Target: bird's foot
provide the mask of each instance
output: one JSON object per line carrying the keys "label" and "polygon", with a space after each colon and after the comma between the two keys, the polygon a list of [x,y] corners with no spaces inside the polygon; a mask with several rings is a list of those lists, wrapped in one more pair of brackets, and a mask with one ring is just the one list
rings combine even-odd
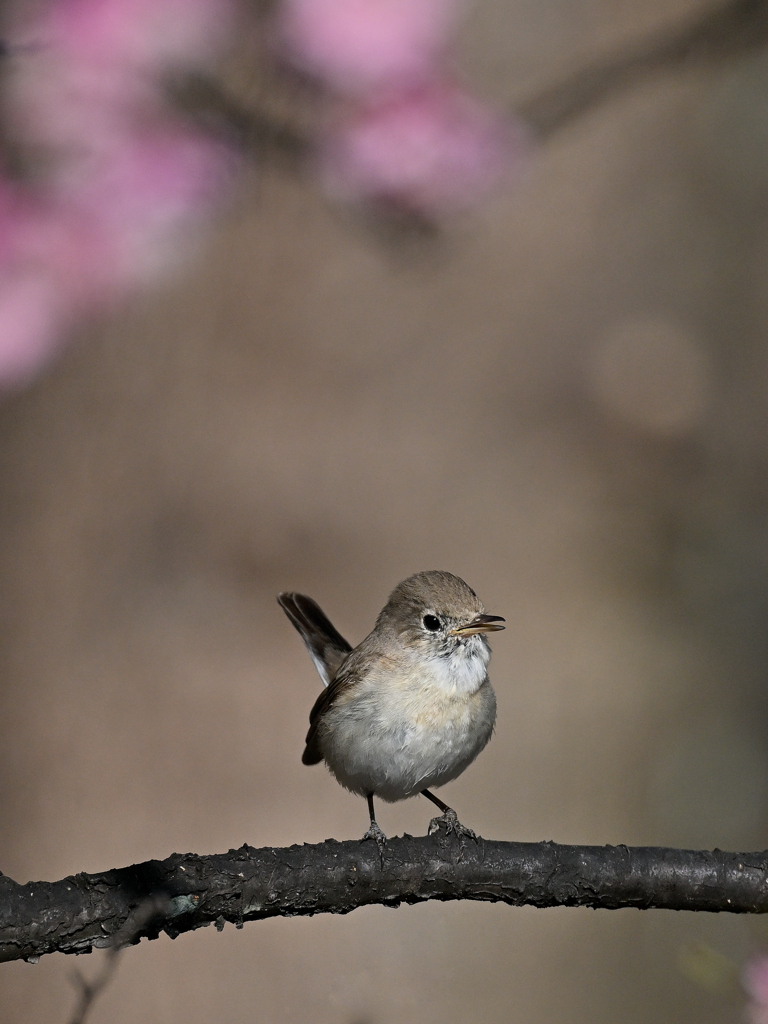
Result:
{"label": "bird's foot", "polygon": [[361,843],[367,840],[373,840],[376,842],[383,865],[384,851],[386,847],[387,839],[386,835],[380,827],[375,821],[371,821],[370,827],[361,839]]}
{"label": "bird's foot", "polygon": [[455,834],[459,839],[471,839],[477,842],[478,838],[475,832],[469,828],[461,824],[454,809],[448,808],[443,814],[431,820],[428,829],[428,835],[432,835],[438,832],[444,826],[447,835]]}

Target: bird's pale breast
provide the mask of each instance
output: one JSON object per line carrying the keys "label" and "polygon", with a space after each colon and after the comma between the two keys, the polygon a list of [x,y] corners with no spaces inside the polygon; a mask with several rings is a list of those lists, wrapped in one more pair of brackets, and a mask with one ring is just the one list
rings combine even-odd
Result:
{"label": "bird's pale breast", "polygon": [[341,784],[352,791],[364,795],[370,793],[389,801],[403,799],[431,786],[439,786],[455,778],[474,760],[490,739],[496,715],[495,696],[485,671],[485,664],[478,659],[471,672],[462,670],[457,685],[450,683],[442,666],[427,672],[423,663],[417,670],[399,673],[373,671],[342,694],[317,724],[320,746],[328,767]]}

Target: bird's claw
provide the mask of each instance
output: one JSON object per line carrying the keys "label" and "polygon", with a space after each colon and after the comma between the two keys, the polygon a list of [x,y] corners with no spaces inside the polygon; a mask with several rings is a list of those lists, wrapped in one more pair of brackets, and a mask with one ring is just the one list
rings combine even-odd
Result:
{"label": "bird's claw", "polygon": [[455,834],[459,839],[471,839],[477,842],[478,838],[475,832],[469,828],[461,824],[454,809],[448,809],[441,815],[431,820],[428,829],[428,835],[433,835],[438,832],[443,826],[447,835]]}
{"label": "bird's claw", "polygon": [[376,822],[372,821],[369,828],[361,839],[361,843],[367,840],[373,840],[376,842],[381,860],[383,866],[383,859],[387,841],[386,835]]}

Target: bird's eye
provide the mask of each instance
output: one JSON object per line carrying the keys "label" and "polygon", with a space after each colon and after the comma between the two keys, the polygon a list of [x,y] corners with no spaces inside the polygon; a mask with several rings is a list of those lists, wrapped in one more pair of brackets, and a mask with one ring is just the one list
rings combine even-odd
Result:
{"label": "bird's eye", "polygon": [[430,614],[426,614],[423,618],[423,625],[428,631],[435,632],[441,628],[441,624],[440,620],[437,616]]}

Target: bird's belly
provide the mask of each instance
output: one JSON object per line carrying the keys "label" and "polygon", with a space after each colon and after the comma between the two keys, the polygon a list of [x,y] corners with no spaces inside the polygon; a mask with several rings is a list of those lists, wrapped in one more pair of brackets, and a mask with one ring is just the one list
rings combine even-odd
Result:
{"label": "bird's belly", "polygon": [[341,784],[352,791],[364,795],[371,793],[387,801],[403,799],[431,786],[439,786],[457,777],[476,757],[489,741],[495,719],[496,701],[488,680],[474,694],[451,697],[443,693],[428,699],[421,693],[410,696],[401,691],[392,695],[364,693],[353,700],[329,709],[319,726],[320,746],[328,767]]}

